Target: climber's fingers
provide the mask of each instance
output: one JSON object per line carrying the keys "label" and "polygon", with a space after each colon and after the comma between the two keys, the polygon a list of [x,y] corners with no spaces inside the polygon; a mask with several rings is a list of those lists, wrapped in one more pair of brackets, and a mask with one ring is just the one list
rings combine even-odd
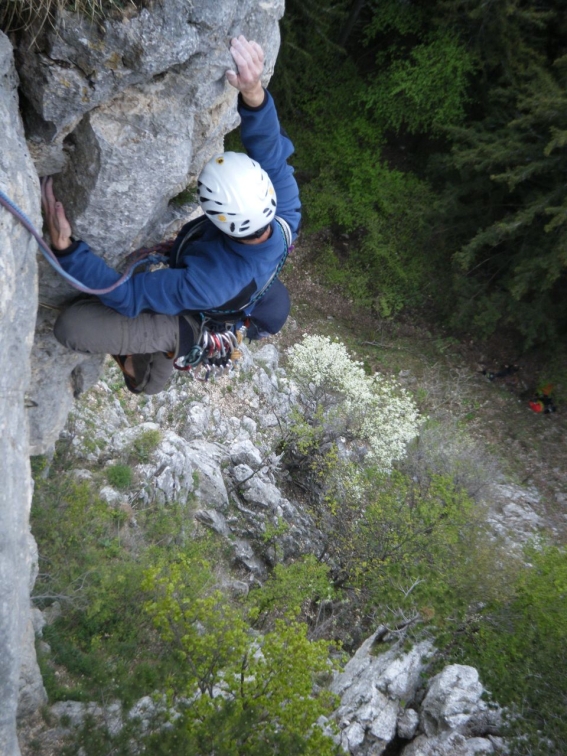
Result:
{"label": "climber's fingers", "polygon": [[249,41],[242,35],[232,39],[230,51],[235,63],[237,67],[237,72],[231,70],[227,71],[227,77],[230,83],[242,92],[244,92],[257,86],[263,71],[264,61],[264,54],[260,45],[253,41]]}
{"label": "climber's fingers", "polygon": [[52,177],[48,177],[41,180],[41,187],[42,205],[45,215],[47,225],[52,244],[57,249],[63,249],[69,246],[72,231],[71,226],[66,216],[63,204],[56,199],[53,190],[53,182]]}
{"label": "climber's fingers", "polygon": [[52,187],[52,181],[51,177],[43,177],[40,182],[41,188],[41,200],[43,209],[46,215],[52,213],[54,208],[55,200]]}

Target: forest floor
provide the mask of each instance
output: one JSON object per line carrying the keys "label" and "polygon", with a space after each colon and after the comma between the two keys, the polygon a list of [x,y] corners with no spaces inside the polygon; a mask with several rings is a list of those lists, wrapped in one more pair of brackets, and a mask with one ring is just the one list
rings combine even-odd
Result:
{"label": "forest floor", "polygon": [[[296,341],[304,333],[318,333],[338,338],[369,368],[397,378],[414,396],[424,415],[447,415],[477,441],[497,464],[505,481],[537,492],[539,502],[536,509],[553,541],[563,544],[567,542],[567,370],[550,367],[549,356],[543,357],[535,351],[519,356],[512,339],[500,334],[486,342],[464,337],[457,339],[444,331],[407,314],[392,320],[386,320],[356,307],[341,291],[325,284],[315,265],[317,238],[301,238],[282,277],[291,292],[292,310],[288,325],[274,340],[282,349]],[[537,415],[527,404],[537,388],[547,383],[554,378],[554,396],[557,400],[557,413]],[[497,373],[507,365],[514,365],[518,369],[508,375],[490,380],[482,371]]]}

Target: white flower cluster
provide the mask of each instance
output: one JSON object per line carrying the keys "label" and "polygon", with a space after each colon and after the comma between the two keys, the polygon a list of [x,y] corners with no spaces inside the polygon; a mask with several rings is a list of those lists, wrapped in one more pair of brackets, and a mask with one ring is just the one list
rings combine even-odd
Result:
{"label": "white flower cluster", "polygon": [[290,373],[298,385],[307,410],[314,417],[317,410],[323,410],[327,421],[334,425],[339,417],[351,437],[364,441],[368,448],[368,460],[384,470],[390,469],[392,462],[404,456],[407,443],[417,435],[421,419],[414,401],[397,383],[378,374],[367,376],[361,362],[354,361],[349,356],[344,344],[326,337],[305,335],[302,342],[290,347]]}

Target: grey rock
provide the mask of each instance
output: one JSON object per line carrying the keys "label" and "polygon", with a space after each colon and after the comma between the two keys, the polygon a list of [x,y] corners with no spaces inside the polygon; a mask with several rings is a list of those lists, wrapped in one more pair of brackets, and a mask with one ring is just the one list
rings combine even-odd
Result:
{"label": "grey rock", "polygon": [[235,466],[232,472],[235,479],[238,483],[242,483],[248,478],[254,475],[254,470],[246,464],[239,464]]}
{"label": "grey rock", "polygon": [[84,723],[87,717],[91,718],[96,722],[100,724],[104,724],[108,729],[111,735],[117,735],[121,730],[123,725],[121,712],[122,708],[119,702],[111,703],[105,706],[100,706],[94,703],[86,703],[74,701],[62,701],[54,704],[50,709],[51,714],[59,720],[61,725],[68,730],[80,728]]}
{"label": "grey rock", "polygon": [[222,583],[223,589],[229,592],[232,596],[240,598],[248,595],[250,589],[248,584],[241,580],[227,580]]}
{"label": "grey rock", "polygon": [[278,368],[279,360],[279,353],[276,347],[272,344],[267,344],[253,354],[255,363],[263,366],[268,372],[273,372]]}
{"label": "grey rock", "polygon": [[47,697],[37,659],[35,648],[35,637],[34,626],[30,612],[22,640],[22,652],[19,683],[19,694],[17,714],[18,720],[31,715],[47,702]]}
{"label": "grey rock", "polygon": [[257,423],[251,418],[246,416],[241,419],[241,429],[247,433],[251,439],[255,439],[257,432]]}
{"label": "grey rock", "polygon": [[30,614],[34,635],[41,638],[43,630],[46,624],[46,621],[42,611],[36,607],[32,607]]}
{"label": "grey rock", "polygon": [[49,626],[54,622],[61,616],[62,612],[62,608],[60,602],[54,601],[53,603],[44,609],[42,613],[45,624]]}
{"label": "grey rock", "polygon": [[480,756],[480,754],[490,754],[494,753],[494,748],[490,740],[482,738],[476,738],[468,739],[456,732],[444,733],[438,737],[430,738],[424,735],[420,735],[402,751],[402,756]]}
{"label": "grey rock", "polygon": [[220,464],[224,454],[218,445],[202,441],[193,441],[188,443],[191,462],[196,474],[196,482],[194,492],[198,502],[201,502],[209,508],[213,508],[222,511],[226,510],[228,506],[228,493],[223,478]]}
{"label": "grey rock", "polygon": [[68,700],[57,702],[50,707],[50,713],[59,720],[64,719],[64,726],[79,727],[83,724],[87,712],[94,715],[100,715],[102,709],[94,704],[88,704],[81,702]]}
{"label": "grey rock", "polygon": [[[29,399],[32,404],[28,412],[30,432],[30,455],[43,454],[54,446],[69,413],[73,407],[75,398],[93,385],[98,379],[103,361],[103,357],[70,352],[58,343],[52,333],[56,312],[41,305],[38,312],[33,349],[33,359],[31,363],[31,381],[28,392]],[[49,296],[45,296],[45,277],[42,271],[41,276],[40,296],[41,302],[49,302]]]}
{"label": "grey rock", "polygon": [[486,705],[481,699],[483,688],[476,669],[466,665],[455,664],[447,667],[430,681],[425,699],[422,704],[421,715],[422,725],[426,735],[432,737],[444,731],[460,730],[468,723],[470,719],[480,711],[486,709]]}
{"label": "grey rock", "polygon": [[188,407],[186,424],[182,435],[188,439],[200,438],[204,436],[209,426],[211,413],[209,407],[199,402],[194,402]]}
{"label": "grey rock", "polygon": [[341,734],[340,742],[343,749],[348,753],[355,753],[364,742],[366,736],[365,729],[359,722],[355,722],[348,725]]}
{"label": "grey rock", "polygon": [[213,509],[205,510],[199,509],[195,514],[195,519],[211,529],[220,535],[226,537],[230,537],[231,531],[225,518],[221,513]]}
{"label": "grey rock", "polygon": [[263,561],[256,556],[252,547],[245,539],[236,539],[234,542],[234,559],[235,563],[242,565],[251,573],[262,582],[267,578],[267,571],[266,566]]}
{"label": "grey rock", "polygon": [[536,489],[524,488],[510,484],[494,484],[490,488],[486,496],[490,509],[488,521],[496,535],[501,536],[512,549],[519,549],[526,543],[544,529],[544,521],[537,511],[540,505],[540,497]]}
{"label": "grey rock", "polygon": [[232,463],[236,465],[244,464],[256,470],[262,463],[262,456],[258,450],[250,440],[239,440],[230,446],[229,451]]}
{"label": "grey rock", "polygon": [[[242,32],[256,38],[267,52],[266,83],[271,75],[279,45],[278,21],[284,10],[283,0],[258,4],[249,0],[226,0],[212,11],[208,0],[165,0],[142,10],[124,9],[122,16],[94,22],[66,10],[57,11],[52,25],[44,25],[38,46],[29,45],[38,28],[23,37],[18,56],[22,87],[28,106],[26,110],[29,141],[41,175],[56,173],[55,185],[73,223],[75,235],[83,238],[114,267],[122,263],[124,255],[132,249],[161,240],[164,232],[176,232],[186,219],[170,201],[196,179],[203,164],[216,152],[221,151],[224,134],[237,126],[236,93],[225,81],[225,70],[232,65],[227,43],[231,35]],[[38,320],[34,365],[30,395],[35,404],[30,416],[32,452],[38,454],[52,447],[77,396],[91,387],[101,373],[101,357],[73,354],[56,343],[51,333],[56,312],[42,308]],[[41,260],[41,303],[55,307],[75,296],[75,291]]]}
{"label": "grey rock", "polygon": [[399,715],[397,725],[397,733],[399,737],[406,740],[410,740],[415,736],[419,722],[419,716],[416,710],[412,709],[407,709]]}
{"label": "grey rock", "polygon": [[[18,756],[20,752],[16,736],[16,717],[20,684],[24,681],[22,707],[28,711],[30,702],[26,692],[35,663],[29,601],[30,583],[35,572],[34,555],[29,529],[29,514],[31,498],[31,485],[28,442],[29,434],[26,400],[30,379],[30,361],[37,304],[36,244],[27,231],[4,208],[0,208],[0,351],[3,368],[0,372],[0,540],[0,702],[0,752],[6,756]],[[41,225],[38,180],[26,144],[19,114],[17,92],[18,80],[14,67],[11,46],[6,36],[0,32],[0,122],[2,126],[0,138],[0,189],[25,212],[34,224]]]}
{"label": "grey rock", "polygon": [[409,652],[395,658],[381,671],[376,685],[391,698],[409,701],[414,700],[416,691],[421,681],[421,675],[425,667],[425,663],[432,652],[432,645],[429,641],[414,645]]}
{"label": "grey rock", "polygon": [[260,475],[256,475],[243,484],[242,496],[250,504],[271,510],[275,510],[281,502],[282,497],[278,488],[270,482],[265,480]]}
{"label": "grey rock", "polygon": [[[401,716],[399,698],[412,702],[420,682],[420,676],[432,651],[432,643],[424,642],[416,646],[407,653],[403,653],[398,644],[380,655],[377,641],[384,636],[385,628],[381,627],[365,641],[346,665],[343,672],[337,675],[331,685],[331,690],[341,697],[340,705],[333,715],[342,729],[341,744],[347,752],[362,756],[368,754],[381,754],[395,737]],[[361,729],[364,733],[364,738],[358,742]],[[402,719],[402,726],[411,724]]]}
{"label": "grey rock", "polygon": [[101,499],[111,506],[117,506],[122,502],[124,498],[122,494],[118,491],[110,486],[103,486],[99,491],[99,495]]}

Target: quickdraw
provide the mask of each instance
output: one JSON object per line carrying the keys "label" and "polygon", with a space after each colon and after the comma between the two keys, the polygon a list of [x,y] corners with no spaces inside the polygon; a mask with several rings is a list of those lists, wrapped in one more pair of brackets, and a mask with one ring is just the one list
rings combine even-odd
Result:
{"label": "quickdraw", "polygon": [[203,369],[204,377],[196,375],[198,380],[208,381],[211,375],[217,372],[233,371],[242,355],[239,347],[246,333],[246,326],[241,327],[236,334],[231,329],[220,332],[214,332],[209,330],[206,325],[206,321],[203,321],[199,342],[193,346],[187,354],[179,357],[174,362],[174,367],[181,371],[192,371],[200,367]]}

